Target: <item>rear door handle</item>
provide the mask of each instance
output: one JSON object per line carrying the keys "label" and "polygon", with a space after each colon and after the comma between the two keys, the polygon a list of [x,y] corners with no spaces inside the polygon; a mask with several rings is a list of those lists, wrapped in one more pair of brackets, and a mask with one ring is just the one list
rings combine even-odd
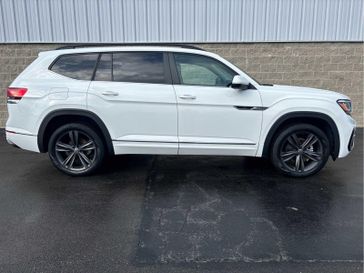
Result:
{"label": "rear door handle", "polygon": [[186,94],[184,95],[179,96],[180,99],[190,99],[191,100],[196,99],[196,96]]}
{"label": "rear door handle", "polygon": [[110,91],[104,91],[103,90],[102,95],[107,96],[117,96],[120,94],[118,92]]}

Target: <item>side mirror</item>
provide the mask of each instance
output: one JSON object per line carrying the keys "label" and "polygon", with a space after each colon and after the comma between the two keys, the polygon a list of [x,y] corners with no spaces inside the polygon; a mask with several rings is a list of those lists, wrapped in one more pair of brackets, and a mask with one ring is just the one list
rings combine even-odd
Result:
{"label": "side mirror", "polygon": [[246,80],[246,79],[239,75],[235,75],[233,78],[231,85],[232,88],[236,89],[245,90],[249,88],[250,82]]}

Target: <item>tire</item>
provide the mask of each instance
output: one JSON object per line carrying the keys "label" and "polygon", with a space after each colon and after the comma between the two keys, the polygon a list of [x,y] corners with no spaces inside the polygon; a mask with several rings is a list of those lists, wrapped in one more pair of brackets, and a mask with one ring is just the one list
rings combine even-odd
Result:
{"label": "tire", "polygon": [[100,167],[105,155],[105,148],[101,138],[93,128],[85,124],[73,123],[64,125],[55,130],[52,134],[49,141],[48,148],[49,156],[54,166],[61,171],[72,176],[81,176],[88,175],[96,171]]}
{"label": "tire", "polygon": [[275,137],[271,151],[271,160],[273,165],[283,174],[293,177],[306,177],[314,174],[320,171],[325,166],[330,154],[330,146],[328,137],[322,130],[317,127],[310,124],[297,124],[285,128],[278,133]]}

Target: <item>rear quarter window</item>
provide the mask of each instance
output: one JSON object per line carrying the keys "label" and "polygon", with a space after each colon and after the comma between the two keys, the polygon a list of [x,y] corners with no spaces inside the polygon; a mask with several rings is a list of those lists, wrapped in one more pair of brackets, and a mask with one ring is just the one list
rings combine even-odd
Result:
{"label": "rear quarter window", "polygon": [[71,78],[79,80],[91,80],[98,56],[98,53],[93,53],[89,54],[73,54],[63,55],[59,57],[51,67],[50,70],[58,74]]}

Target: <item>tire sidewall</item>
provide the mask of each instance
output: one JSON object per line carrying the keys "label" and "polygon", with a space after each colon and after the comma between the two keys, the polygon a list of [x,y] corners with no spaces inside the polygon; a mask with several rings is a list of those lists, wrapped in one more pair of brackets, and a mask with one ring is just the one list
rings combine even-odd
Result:
{"label": "tire sidewall", "polygon": [[[314,174],[320,171],[325,165],[329,157],[330,153],[330,146],[328,138],[322,130],[317,127],[310,124],[297,124],[283,129],[276,135],[276,139],[271,150],[271,160],[274,166],[282,173],[289,176],[298,177],[306,177]],[[282,163],[279,155],[281,150],[282,145],[284,144],[284,140],[290,135],[296,132],[303,131],[303,130],[310,132],[314,134],[318,137],[322,144],[323,148],[323,153],[321,162],[316,167],[311,170],[307,172],[299,173],[301,172],[295,172],[285,169]]]}
{"label": "tire sidewall", "polygon": [[[53,132],[50,138],[48,145],[48,153],[51,160],[54,166],[61,171],[69,175],[74,176],[81,176],[88,175],[92,173],[97,170],[97,169],[101,164],[105,154],[105,149],[102,141],[99,135],[90,127],[83,124],[71,123],[73,124],[67,124],[60,127]],[[73,172],[66,168],[64,168],[57,158],[55,148],[55,144],[59,137],[66,132],[72,130],[77,130],[82,132],[88,135],[94,141],[96,148],[96,157],[94,162],[92,166],[85,171],[77,172]]]}

